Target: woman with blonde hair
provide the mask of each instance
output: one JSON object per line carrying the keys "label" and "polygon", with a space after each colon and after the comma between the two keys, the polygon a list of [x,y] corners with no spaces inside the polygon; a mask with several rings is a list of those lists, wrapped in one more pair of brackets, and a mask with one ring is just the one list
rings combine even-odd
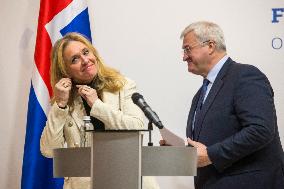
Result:
{"label": "woman with blonde hair", "polygon": [[[56,148],[63,148],[66,144],[68,148],[73,147],[78,147],[80,143],[80,128],[83,124],[83,116],[87,115],[91,115],[91,121],[96,129],[101,130],[106,130],[110,129],[115,130],[123,129],[127,130],[140,129],[144,129],[143,118],[143,114],[139,108],[131,101],[131,95],[137,91],[135,82],[123,76],[116,70],[105,65],[98,52],[88,39],[82,35],[77,33],[69,33],[56,42],[51,53],[51,83],[53,94],[51,102],[52,104],[47,120],[46,125],[43,131],[40,142],[41,153],[45,156],[51,158],[53,157],[52,150]],[[64,179],[64,189],[90,189],[90,177],[72,177]],[[152,189],[159,188],[157,184],[150,176],[143,180],[143,188]],[[90,145],[90,137],[87,137],[86,145]]]}

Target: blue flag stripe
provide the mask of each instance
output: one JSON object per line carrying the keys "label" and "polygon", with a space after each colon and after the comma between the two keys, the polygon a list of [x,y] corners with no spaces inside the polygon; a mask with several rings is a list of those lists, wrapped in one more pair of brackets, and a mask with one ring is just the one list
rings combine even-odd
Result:
{"label": "blue flag stripe", "polygon": [[66,26],[62,29],[61,28],[60,32],[63,36],[69,32],[75,32],[80,33],[89,38],[90,42],[91,40],[92,42],[91,33],[90,27],[86,27],[86,26],[90,26],[89,19],[88,8],[87,8],[78,15]]}
{"label": "blue flag stripe", "polygon": [[[53,177],[52,166],[52,159],[43,157],[40,151],[40,143],[39,143],[42,131],[45,125],[47,119],[36,97],[33,86],[31,84],[28,108],[27,123],[25,143],[24,152],[25,150],[23,161],[22,179],[21,188],[26,189],[43,189],[41,188],[47,189],[62,188],[63,183],[63,179],[56,179],[60,182],[52,182]],[[37,179],[39,178],[47,178],[45,179]],[[33,169],[35,171],[29,171]]]}

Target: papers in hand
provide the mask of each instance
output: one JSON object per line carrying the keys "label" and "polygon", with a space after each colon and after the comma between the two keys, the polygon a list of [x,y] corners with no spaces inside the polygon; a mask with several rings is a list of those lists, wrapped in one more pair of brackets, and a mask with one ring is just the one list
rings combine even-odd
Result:
{"label": "papers in hand", "polygon": [[181,138],[164,127],[162,128],[164,129],[159,129],[161,135],[163,139],[164,141],[165,139],[166,145],[177,146],[185,146],[185,141]]}

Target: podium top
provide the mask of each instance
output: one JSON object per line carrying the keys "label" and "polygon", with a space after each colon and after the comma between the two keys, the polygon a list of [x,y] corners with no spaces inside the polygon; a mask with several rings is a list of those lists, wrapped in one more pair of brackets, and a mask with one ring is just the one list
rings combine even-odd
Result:
{"label": "podium top", "polygon": [[147,131],[145,132],[150,131],[148,129],[134,130],[120,130],[122,129],[116,130],[113,129],[109,130],[88,130],[85,132],[101,132],[105,133],[112,132],[118,132],[116,133],[123,132],[143,132]]}

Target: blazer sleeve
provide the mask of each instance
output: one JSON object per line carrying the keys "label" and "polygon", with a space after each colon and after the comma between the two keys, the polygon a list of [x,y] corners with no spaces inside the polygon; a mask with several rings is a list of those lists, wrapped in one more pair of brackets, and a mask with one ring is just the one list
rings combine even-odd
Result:
{"label": "blazer sleeve", "polygon": [[127,79],[127,81],[125,85],[118,95],[119,101],[121,104],[121,109],[118,109],[120,110],[114,108],[110,105],[101,101],[100,99],[97,99],[93,105],[91,111],[91,115],[99,119],[103,122],[104,122],[106,130],[107,129],[127,129],[125,130],[134,129],[144,129],[143,117],[143,113],[139,108],[138,106],[134,104],[131,98],[132,94],[136,92],[137,92],[136,86],[135,82],[129,79]]}
{"label": "blazer sleeve", "polygon": [[42,155],[49,158],[53,157],[52,149],[56,148],[61,148],[64,146],[65,138],[64,140],[63,130],[67,115],[68,115],[68,111],[69,107],[68,107],[64,109],[59,108],[55,101],[55,103],[52,106],[50,111],[49,112],[46,124],[42,133],[40,141],[40,148]]}
{"label": "blazer sleeve", "polygon": [[273,91],[268,80],[265,75],[256,68],[255,67],[246,65],[240,72],[239,77],[233,82],[236,82],[234,93],[234,105],[233,103],[234,110],[239,122],[240,127],[240,131],[222,141],[213,145],[207,147],[209,157],[216,169],[220,172],[229,167],[234,163],[251,154],[263,148],[272,141],[275,136],[275,131],[277,126],[273,95]]}

